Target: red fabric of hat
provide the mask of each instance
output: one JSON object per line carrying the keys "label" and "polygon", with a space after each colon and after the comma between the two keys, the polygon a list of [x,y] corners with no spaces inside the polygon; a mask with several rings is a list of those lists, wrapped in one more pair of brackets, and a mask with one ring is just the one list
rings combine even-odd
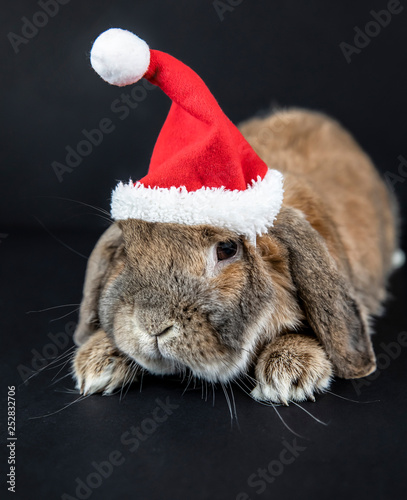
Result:
{"label": "red fabric of hat", "polygon": [[228,228],[253,240],[257,234],[263,234],[271,226],[280,209],[283,195],[282,176],[278,171],[269,169],[244,138],[235,125],[228,119],[203,81],[193,70],[172,56],[163,52],[149,49],[146,43],[130,32],[119,29],[110,29],[99,36],[94,43],[91,53],[92,66],[106,82],[120,86],[134,83],[143,77],[161,88],[172,100],[172,105],[155,145],[147,175],[136,183],[123,184],[119,183],[112,195],[112,215],[114,219],[137,218],[153,222],[168,222],[186,224],[209,224]]}
{"label": "red fabric of hat", "polygon": [[185,186],[188,191],[194,191],[204,186],[209,187],[244,190],[251,181],[259,176],[263,179],[268,170],[266,165],[253,150],[233,123],[227,118],[203,81],[194,71],[180,61],[168,54],[150,49],[150,66],[144,77],[162,89],[173,101],[171,108],[157,140],[152,156],[148,175],[139,181],[151,187]]}

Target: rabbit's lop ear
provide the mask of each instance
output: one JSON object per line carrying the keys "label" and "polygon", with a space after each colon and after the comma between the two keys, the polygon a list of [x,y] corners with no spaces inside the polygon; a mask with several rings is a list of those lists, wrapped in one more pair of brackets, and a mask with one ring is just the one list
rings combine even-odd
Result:
{"label": "rabbit's lop ear", "polygon": [[122,238],[122,233],[117,224],[112,224],[103,234],[98,241],[91,254],[88,261],[83,292],[83,296],[80,308],[79,321],[74,336],[74,341],[77,345],[81,345],[100,328],[98,310],[100,294],[110,275],[113,269],[113,262],[114,258],[120,251],[123,245]]}
{"label": "rabbit's lop ear", "polygon": [[301,211],[284,206],[277,219],[275,227],[270,230],[270,234],[282,242],[288,250],[290,271],[297,290],[297,294],[308,321],[320,342],[324,347],[335,368],[336,375],[343,378],[356,378],[366,376],[376,368],[375,358],[368,330],[367,316],[355,296],[350,282],[338,269],[336,262],[330,254],[323,238],[308,222]]}

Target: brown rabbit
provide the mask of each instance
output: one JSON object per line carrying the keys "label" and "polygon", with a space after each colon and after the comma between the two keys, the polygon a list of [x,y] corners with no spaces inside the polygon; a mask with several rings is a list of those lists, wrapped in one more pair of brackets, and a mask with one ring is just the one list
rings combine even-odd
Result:
{"label": "brown rabbit", "polygon": [[211,381],[230,381],[254,369],[257,384],[251,393],[255,399],[277,402],[302,401],[329,387],[332,376],[355,378],[366,376],[375,370],[375,358],[370,338],[369,316],[380,314],[386,294],[386,281],[395,264],[397,245],[397,218],[395,205],[369,158],[338,123],[319,113],[297,110],[290,110],[250,120],[240,126],[241,132],[263,160],[283,173],[285,190],[282,208],[273,227],[254,243],[230,230],[204,225],[191,226],[179,224],[147,222],[133,219],[116,222],[100,238],[89,260],[75,341],[79,346],[74,359],[74,376],[81,393],[110,392],[128,382],[143,368],[154,374],[192,373],[195,377]]}

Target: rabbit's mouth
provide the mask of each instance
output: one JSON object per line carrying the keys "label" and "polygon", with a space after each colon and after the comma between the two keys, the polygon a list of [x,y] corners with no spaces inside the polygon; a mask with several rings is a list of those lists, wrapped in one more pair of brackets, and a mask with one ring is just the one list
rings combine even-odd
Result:
{"label": "rabbit's mouth", "polygon": [[117,347],[152,374],[160,375],[181,374],[188,372],[199,378],[212,382],[227,382],[239,375],[248,366],[249,350],[243,349],[239,351],[235,349],[228,349],[216,339],[211,343],[206,340],[199,345],[185,342],[187,335],[180,327],[176,325],[161,335],[153,336],[140,329],[133,330],[130,341],[130,335],[120,335],[121,329],[115,331],[115,339]]}
{"label": "rabbit's mouth", "polygon": [[257,346],[264,341],[265,337],[270,337],[268,330],[273,312],[272,308],[265,309],[255,320],[239,321],[240,317],[233,317],[233,308],[228,308],[223,304],[217,304],[212,307],[195,302],[191,315],[183,310],[167,307],[163,297],[161,310],[158,306],[150,309],[137,307],[132,304],[121,305],[113,319],[111,333],[118,348],[151,373],[164,375],[190,372],[196,377],[212,382],[227,382],[239,376],[247,370],[256,352]]}
{"label": "rabbit's mouth", "polygon": [[133,330],[131,343],[128,335],[121,339],[120,335],[115,335],[117,346],[141,366],[151,373],[158,375],[169,375],[190,373],[197,378],[211,382],[228,382],[238,377],[247,370],[256,351],[258,328],[250,332],[251,336],[241,347],[230,347],[220,342],[218,337],[211,332],[210,336],[207,331],[199,338],[193,338],[191,332],[185,331],[180,325],[174,324],[160,334],[155,336],[147,334],[144,329]]}

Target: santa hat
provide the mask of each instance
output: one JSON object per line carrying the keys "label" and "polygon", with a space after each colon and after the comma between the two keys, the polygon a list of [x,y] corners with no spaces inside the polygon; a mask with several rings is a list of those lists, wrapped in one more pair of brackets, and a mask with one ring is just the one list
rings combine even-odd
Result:
{"label": "santa hat", "polygon": [[111,213],[115,220],[140,219],[150,222],[163,222],[193,225],[204,224],[227,228],[254,241],[257,235],[264,234],[273,223],[280,209],[283,196],[282,173],[269,169],[223,112],[215,99],[199,76],[185,64],[168,54],[150,49],[146,43],[131,32],[120,29],[109,29],[96,39],[91,51],[91,63],[96,72],[108,83],[120,86],[132,84],[143,78],[160,87],[172,100],[172,105],[155,145],[151,159],[148,174],[137,182],[119,183],[112,195]]}

